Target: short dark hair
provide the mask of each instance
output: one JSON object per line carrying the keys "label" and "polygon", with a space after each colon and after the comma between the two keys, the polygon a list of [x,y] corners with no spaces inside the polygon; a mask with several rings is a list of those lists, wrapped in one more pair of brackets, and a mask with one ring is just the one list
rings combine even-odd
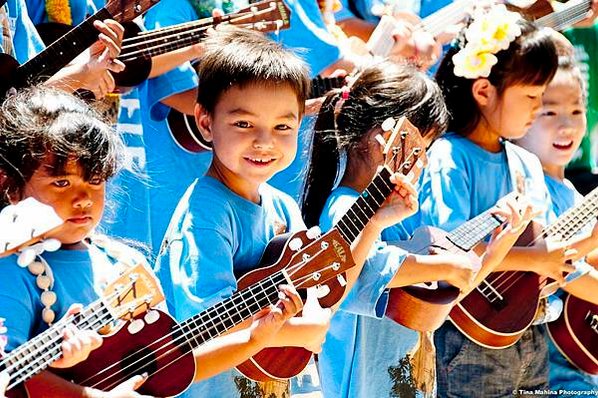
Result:
{"label": "short dark hair", "polygon": [[101,120],[100,116],[83,101],[65,92],[41,86],[23,90],[7,97],[0,107],[0,208],[10,202],[11,197],[21,197],[24,187],[38,168],[44,163],[49,162],[55,175],[63,175],[67,163],[74,158],[83,170],[85,179],[99,177],[105,180],[114,175],[118,169],[124,150],[124,145],[117,132]]}
{"label": "short dark hair", "polygon": [[198,67],[199,82],[197,102],[211,114],[222,94],[234,86],[243,86],[251,84],[279,85],[288,84],[296,94],[302,115],[304,107],[310,88],[309,70],[305,62],[292,52],[283,48],[280,44],[268,39],[260,33],[230,26],[222,26],[207,38],[204,43],[206,49]]}
{"label": "short dark hair", "polygon": [[320,110],[315,126],[315,132],[311,149],[311,157],[301,202],[304,219],[308,226],[317,225],[326,200],[334,187],[335,178],[340,165],[340,154],[343,150],[348,152],[357,146],[365,135],[374,128],[379,126],[389,117],[399,118],[404,115],[419,129],[422,135],[434,138],[445,131],[448,120],[448,113],[440,89],[432,79],[411,64],[398,64],[388,61],[366,67],[359,75],[351,87],[348,96],[335,116],[335,108],[342,95],[339,91],[329,93]]}
{"label": "short dark hair", "polygon": [[[522,31],[521,35],[511,43],[508,49],[500,51],[495,54],[498,59],[497,63],[493,66],[488,79],[497,89],[499,95],[503,94],[507,87],[519,84],[532,85],[544,85],[551,81],[557,69],[557,50],[549,32],[539,28],[531,22],[522,19],[518,21]],[[465,46],[465,28],[457,38],[442,60],[436,75],[436,80],[441,88],[451,115],[448,130],[463,135],[467,135],[472,132],[479,122],[481,117],[480,111],[472,93],[472,87],[476,79],[469,79],[454,75],[454,69],[453,56]]]}

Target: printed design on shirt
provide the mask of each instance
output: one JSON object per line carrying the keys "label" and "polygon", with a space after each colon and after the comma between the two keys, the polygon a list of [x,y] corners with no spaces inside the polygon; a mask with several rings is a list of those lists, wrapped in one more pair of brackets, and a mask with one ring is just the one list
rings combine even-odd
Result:
{"label": "printed design on shirt", "polygon": [[1,40],[0,45],[0,50],[7,55],[14,56],[12,35],[11,24],[8,15],[7,5],[0,7],[0,28],[2,32]]}
{"label": "printed design on shirt", "polygon": [[412,398],[416,396],[416,389],[412,374],[412,368],[411,359],[408,354],[399,361],[398,366],[390,366],[387,370],[390,377],[392,386],[388,397]]}
{"label": "printed design on shirt", "polygon": [[239,392],[239,398],[290,398],[290,384],[288,380],[280,381],[260,382],[256,382],[241,376],[234,377],[234,382],[238,392]]}
{"label": "printed design on shirt", "polygon": [[273,223],[273,230],[275,235],[278,235],[283,234],[287,232],[287,224],[281,220],[280,219],[276,219]]}
{"label": "printed design on shirt", "polygon": [[224,0],[220,1],[216,0],[188,0],[191,5],[196,12],[199,18],[207,18],[212,16],[212,11],[216,8],[220,9],[226,14],[232,13],[241,8],[245,7],[250,2],[243,2],[232,0]]}

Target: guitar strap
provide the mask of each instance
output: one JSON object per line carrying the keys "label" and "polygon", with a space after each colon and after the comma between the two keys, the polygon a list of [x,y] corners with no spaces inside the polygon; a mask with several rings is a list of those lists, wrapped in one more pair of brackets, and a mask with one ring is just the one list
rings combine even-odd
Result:
{"label": "guitar strap", "polygon": [[511,185],[513,190],[521,194],[525,194],[527,186],[526,182],[526,178],[523,173],[524,167],[521,159],[515,152],[514,145],[510,142],[505,140],[503,143],[505,150]]}

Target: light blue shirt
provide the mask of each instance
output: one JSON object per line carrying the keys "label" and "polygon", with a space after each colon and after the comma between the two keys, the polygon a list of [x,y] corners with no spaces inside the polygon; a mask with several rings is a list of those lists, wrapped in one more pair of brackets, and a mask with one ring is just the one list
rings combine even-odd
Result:
{"label": "light blue shirt", "polygon": [[[406,356],[414,347],[418,340],[417,333],[398,324],[384,316],[387,304],[388,294],[386,287],[394,277],[405,258],[406,252],[396,247],[388,246],[383,242],[389,240],[408,239],[399,227],[386,229],[371,251],[355,284],[331,320],[331,325],[319,359],[319,366],[322,390],[325,397],[370,397],[409,396],[414,392],[409,373],[409,360]],[[359,193],[349,187],[338,187],[332,192],[325,205],[319,222],[323,230],[328,230],[342,217],[358,197]]]}
{"label": "light blue shirt", "polygon": [[[32,58],[44,49],[45,47],[28,15],[25,0],[8,0],[4,7],[7,12],[8,21],[3,21],[0,17],[1,29],[3,29],[4,23],[7,23],[10,29],[10,35],[12,38],[12,48],[16,59],[21,64]],[[0,37],[0,51],[5,52],[6,43],[4,43],[6,31]]]}
{"label": "light blue shirt", "polygon": [[[156,264],[156,271],[164,287],[169,309],[179,321],[186,319],[231,296],[237,288],[237,277],[256,268],[269,240],[278,234],[289,231],[296,231],[305,228],[297,205],[292,198],[266,184],[260,185],[261,204],[257,204],[240,197],[220,182],[207,175],[193,183],[179,202],[166,234],[164,244]],[[228,397],[241,396],[240,385],[248,382],[237,370],[228,370],[208,380],[194,384],[184,395],[190,397]]]}
{"label": "light blue shirt", "polygon": [[[561,389],[583,391],[598,390],[598,376],[591,376],[581,371],[571,364],[560,352],[549,338],[550,384],[551,389],[557,390]],[[546,183],[552,198],[553,204],[553,211],[557,217],[562,214],[570,208],[580,203],[583,199],[583,197],[568,180],[559,181],[549,176],[545,176]],[[579,277],[586,273],[578,272],[573,273]],[[592,229],[593,223],[587,227]],[[571,283],[570,274],[567,279]],[[585,263],[587,267],[592,267]],[[590,270],[586,268],[586,272]]]}
{"label": "light blue shirt", "polygon": [[[51,269],[54,277],[54,284],[51,290],[57,294],[57,302],[51,307],[56,314],[56,320],[60,319],[72,304],[78,303],[87,305],[98,299],[102,293],[103,286],[118,276],[118,267],[113,266],[114,260],[109,258],[102,250],[93,245],[87,250],[61,250],[54,252],[45,252],[41,255],[47,262]],[[0,259],[0,318],[5,318],[8,340],[7,351],[12,350],[47,329],[48,325],[42,320],[41,315],[43,308],[40,297],[42,291],[36,286],[36,277],[26,268],[22,268],[16,264],[16,255]],[[138,261],[145,261],[141,255],[130,248],[127,253]]]}
{"label": "light blue shirt", "polygon": [[[37,25],[41,23],[50,22],[46,10],[46,0],[26,0],[29,15],[34,25]],[[69,0],[68,4],[70,8],[71,12],[72,25],[75,26],[82,22],[86,17],[88,11],[89,5],[87,0]]]}

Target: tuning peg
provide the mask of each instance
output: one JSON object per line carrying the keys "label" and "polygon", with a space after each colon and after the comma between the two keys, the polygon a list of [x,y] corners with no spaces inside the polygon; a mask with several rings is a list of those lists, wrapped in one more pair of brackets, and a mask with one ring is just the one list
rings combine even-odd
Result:
{"label": "tuning peg", "polygon": [[154,310],[148,310],[144,316],[144,319],[147,324],[152,324],[159,320],[160,316],[160,314],[158,311]]}
{"label": "tuning peg", "polygon": [[314,226],[307,230],[306,235],[310,240],[317,239],[321,234],[321,229],[318,227],[320,226]]}
{"label": "tuning peg", "polygon": [[145,325],[143,321],[140,319],[134,319],[127,327],[127,329],[130,334],[135,334],[142,330]]}
{"label": "tuning peg", "polygon": [[297,251],[303,246],[303,242],[300,237],[296,237],[292,239],[291,239],[288,244],[289,249],[293,251]]}
{"label": "tuning peg", "polygon": [[329,286],[325,285],[317,285],[316,288],[316,295],[318,299],[324,298],[326,296],[330,293],[330,289]]}
{"label": "tuning peg", "polygon": [[392,118],[388,118],[382,123],[381,128],[385,131],[391,131],[395,126],[395,120],[391,117]]}
{"label": "tuning peg", "polygon": [[340,285],[343,286],[343,287],[347,285],[347,281],[346,280],[342,274],[338,274],[336,278]]}

